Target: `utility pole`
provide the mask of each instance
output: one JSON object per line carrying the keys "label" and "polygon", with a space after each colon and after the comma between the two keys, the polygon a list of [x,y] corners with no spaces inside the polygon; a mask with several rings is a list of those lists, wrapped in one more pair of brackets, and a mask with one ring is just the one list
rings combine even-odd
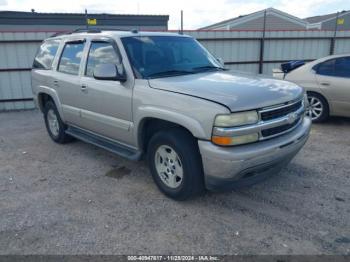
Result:
{"label": "utility pole", "polygon": [[89,28],[88,22],[88,18],[87,9],[85,9],[85,21],[87,31]]}
{"label": "utility pole", "polygon": [[260,49],[259,66],[259,74],[262,74],[263,72],[264,55],[264,44],[265,38],[266,24],[267,14],[266,10],[264,11],[264,15],[263,28],[262,37],[260,41]]}
{"label": "utility pole", "polygon": [[334,54],[334,50],[336,37],[338,26],[339,11],[338,11],[336,16],[335,23],[335,27],[333,36],[331,40],[330,47],[330,55],[333,55]]}

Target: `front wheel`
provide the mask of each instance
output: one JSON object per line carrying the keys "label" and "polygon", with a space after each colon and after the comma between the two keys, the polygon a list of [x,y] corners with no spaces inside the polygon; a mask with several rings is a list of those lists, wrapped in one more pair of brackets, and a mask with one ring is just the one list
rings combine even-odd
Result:
{"label": "front wheel", "polygon": [[154,180],[159,189],[166,195],[171,198],[177,200],[184,200],[200,194],[204,191],[204,184],[202,163],[201,158],[196,140],[185,130],[174,128],[156,133],[150,140],[147,153],[148,163]]}
{"label": "front wheel", "polygon": [[313,122],[322,122],[326,120],[328,118],[329,114],[329,109],[327,101],[320,95],[316,93],[310,92],[308,94],[307,92],[308,102],[307,115],[311,118]]}

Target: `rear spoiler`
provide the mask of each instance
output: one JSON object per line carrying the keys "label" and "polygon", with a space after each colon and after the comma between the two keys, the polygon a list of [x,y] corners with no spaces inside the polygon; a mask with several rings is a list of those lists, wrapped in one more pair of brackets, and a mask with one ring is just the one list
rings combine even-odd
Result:
{"label": "rear spoiler", "polygon": [[280,64],[280,69],[273,69],[273,77],[276,78],[280,79],[284,79],[287,73],[288,73],[305,64],[305,61],[301,60],[293,60],[288,62]]}
{"label": "rear spoiler", "polygon": [[284,73],[288,73],[293,70],[305,64],[305,61],[301,60],[294,60],[292,61],[291,61],[284,63],[281,64],[281,69]]}

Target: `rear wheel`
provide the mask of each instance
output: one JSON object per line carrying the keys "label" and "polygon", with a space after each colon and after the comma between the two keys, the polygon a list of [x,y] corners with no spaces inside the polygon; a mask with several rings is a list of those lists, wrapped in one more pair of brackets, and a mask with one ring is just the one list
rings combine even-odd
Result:
{"label": "rear wheel", "polygon": [[311,118],[313,122],[322,122],[324,121],[328,118],[329,114],[329,109],[328,104],[324,97],[318,94],[313,92],[309,92],[308,94],[307,92],[308,102],[307,115]]}
{"label": "rear wheel", "polygon": [[157,133],[150,140],[147,153],[148,163],[154,180],[159,189],[166,195],[171,198],[177,200],[184,200],[197,195],[201,194],[204,190],[203,171],[201,158],[196,140],[186,131],[179,128],[173,128],[175,129],[164,130]]}
{"label": "rear wheel", "polygon": [[52,140],[57,143],[66,143],[71,141],[72,139],[73,138],[65,133],[66,127],[66,126],[61,119],[55,104],[51,101],[47,101],[45,105],[44,112],[44,118],[47,131]]}

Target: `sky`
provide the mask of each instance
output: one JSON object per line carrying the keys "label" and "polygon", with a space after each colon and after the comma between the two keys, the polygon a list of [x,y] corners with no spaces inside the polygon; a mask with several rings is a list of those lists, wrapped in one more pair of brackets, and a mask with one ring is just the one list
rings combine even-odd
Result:
{"label": "sky", "polygon": [[84,12],[85,8],[91,13],[139,14],[151,14],[170,15],[169,24],[169,29],[174,29],[176,30],[180,28],[180,10],[184,11],[184,29],[195,29],[241,15],[252,13],[270,7],[275,8],[301,18],[325,14],[350,9],[350,0],[167,0],[104,0],[100,1],[94,0],[48,0],[44,1],[40,0],[0,0],[0,10],[29,11],[34,8],[36,12]]}

